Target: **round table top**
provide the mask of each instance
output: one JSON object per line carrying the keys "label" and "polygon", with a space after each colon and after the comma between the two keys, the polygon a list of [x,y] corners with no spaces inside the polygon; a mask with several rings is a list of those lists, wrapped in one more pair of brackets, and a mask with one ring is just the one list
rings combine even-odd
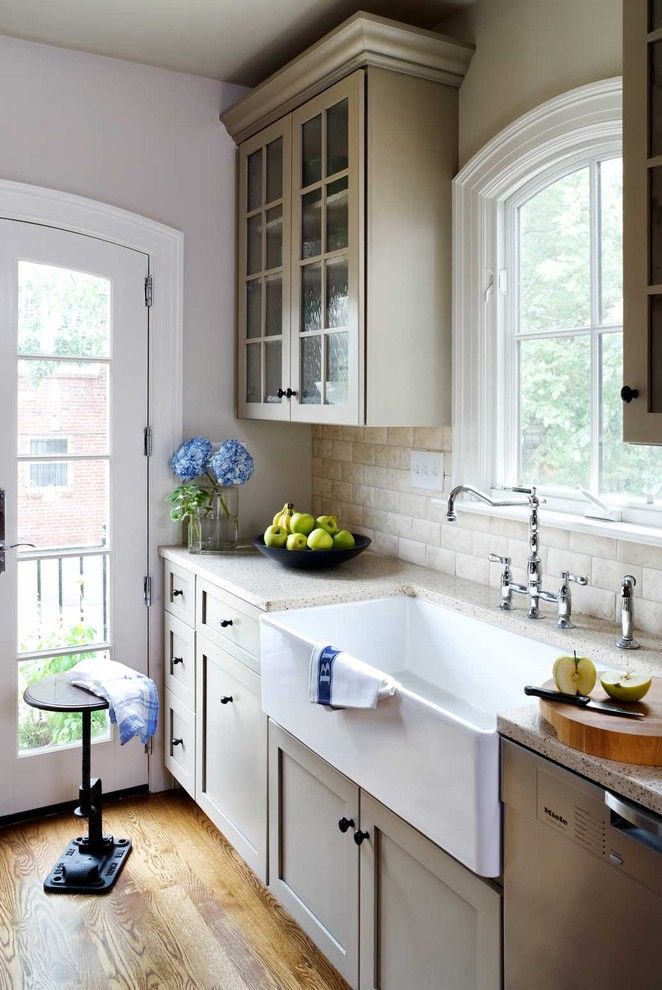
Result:
{"label": "round table top", "polygon": [[29,685],[26,689],[23,696],[26,703],[33,707],[48,711],[81,712],[102,710],[108,708],[108,701],[86,690],[73,685],[69,681],[67,673],[60,673],[46,677]]}

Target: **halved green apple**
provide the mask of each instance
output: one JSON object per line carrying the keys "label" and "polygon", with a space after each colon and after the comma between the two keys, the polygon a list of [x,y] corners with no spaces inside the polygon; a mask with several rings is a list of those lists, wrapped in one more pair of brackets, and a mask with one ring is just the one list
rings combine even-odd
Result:
{"label": "halved green apple", "polygon": [[579,657],[575,656],[561,656],[555,661],[553,669],[553,676],[557,689],[563,693],[589,695],[595,685],[597,674],[595,665],[591,659],[586,657]]}
{"label": "halved green apple", "polygon": [[635,672],[610,670],[601,672],[600,681],[602,686],[611,699],[622,702],[636,702],[640,700],[647,694],[651,687],[652,679],[650,675],[640,674]]}

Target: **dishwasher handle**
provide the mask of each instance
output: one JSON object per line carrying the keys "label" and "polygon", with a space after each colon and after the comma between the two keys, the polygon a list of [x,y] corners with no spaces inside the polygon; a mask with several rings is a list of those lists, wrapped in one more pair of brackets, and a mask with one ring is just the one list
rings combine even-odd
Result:
{"label": "dishwasher handle", "polygon": [[651,845],[662,853],[662,818],[635,805],[605,790],[604,795],[605,803],[610,810],[630,825],[644,832],[649,841],[644,843],[650,847]]}

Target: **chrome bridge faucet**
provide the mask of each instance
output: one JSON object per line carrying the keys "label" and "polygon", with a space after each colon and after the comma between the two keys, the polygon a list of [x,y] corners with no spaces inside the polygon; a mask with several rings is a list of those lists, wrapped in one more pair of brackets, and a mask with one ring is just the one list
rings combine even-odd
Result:
{"label": "chrome bridge faucet", "polygon": [[542,587],[542,563],[539,552],[538,508],[544,501],[537,496],[535,487],[514,487],[508,491],[527,495],[527,500],[495,500],[473,486],[459,485],[454,488],[449,495],[446,517],[449,522],[456,521],[455,502],[459,494],[468,493],[495,507],[529,505],[529,551],[526,564],[526,585],[512,582],[511,558],[490,554],[488,559],[501,564],[502,570],[500,582],[500,609],[511,610],[513,593],[528,595],[528,618],[534,620],[543,618],[540,608],[540,601],[556,602],[558,609],[558,627],[572,630],[572,600],[570,582],[586,586],[589,580],[583,576],[577,576],[566,570],[561,573],[562,584],[557,592],[547,592]]}

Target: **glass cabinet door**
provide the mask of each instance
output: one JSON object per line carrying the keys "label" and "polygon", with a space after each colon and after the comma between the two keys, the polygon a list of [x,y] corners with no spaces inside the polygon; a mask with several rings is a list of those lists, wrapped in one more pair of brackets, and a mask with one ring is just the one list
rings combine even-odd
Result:
{"label": "glass cabinet door", "polygon": [[291,418],[307,422],[359,423],[362,409],[359,288],[362,275],[363,155],[363,72],[359,70],[292,114],[292,265],[291,386],[295,394],[291,400]]}
{"label": "glass cabinet door", "polygon": [[240,145],[239,166],[238,325],[238,414],[249,418],[289,419],[289,348],[290,240],[291,221],[290,200],[290,135],[291,117],[287,116]]}

